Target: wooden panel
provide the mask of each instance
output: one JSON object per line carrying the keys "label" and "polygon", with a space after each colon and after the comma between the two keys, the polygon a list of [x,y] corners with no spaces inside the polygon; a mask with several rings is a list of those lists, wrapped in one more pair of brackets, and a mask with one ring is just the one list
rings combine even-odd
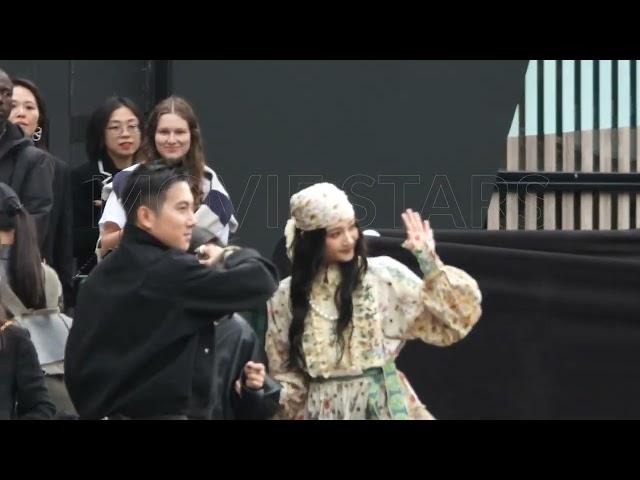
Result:
{"label": "wooden panel", "polygon": [[[545,171],[554,171],[557,169],[556,162],[556,144],[557,140],[556,133],[556,83],[557,77],[555,60],[545,60],[543,63],[543,90],[544,96],[543,101],[544,121],[543,125],[544,141],[544,159],[543,163]],[[556,230],[556,194],[553,192],[544,192],[543,224],[544,230]]]}
{"label": "wooden panel", "polygon": [[[599,171],[604,172],[612,172],[612,60],[601,60],[599,63],[600,67],[599,74]],[[601,192],[599,196],[599,230],[610,230],[612,226],[612,194],[607,192]]]}
{"label": "wooden panel", "polygon": [[[529,171],[538,171],[538,151],[537,146],[538,124],[539,120],[538,115],[538,74],[537,61],[531,60],[525,78],[525,168]],[[537,230],[537,195],[533,194],[525,194],[525,230]]]}
{"label": "wooden panel", "polygon": [[[575,171],[575,132],[569,132],[567,133],[563,133],[563,163],[562,161],[563,171]],[[572,230],[575,228],[574,209],[574,193],[570,192],[564,192],[562,195],[562,230]]]}
{"label": "wooden panel", "polygon": [[[562,171],[575,171],[575,132],[576,120],[575,116],[576,112],[575,107],[575,60],[562,60],[562,133]],[[575,227],[574,210],[574,194],[571,192],[562,193],[562,215],[561,222],[563,230],[573,230]]]}
{"label": "wooden panel", "polygon": [[[617,129],[618,135],[618,171],[624,173],[630,172],[631,162],[631,62],[628,60],[618,60],[618,99],[617,97],[618,113]],[[626,230],[630,228],[631,204],[631,195],[628,193],[620,193],[618,196],[617,213],[617,230]]]}
{"label": "wooden panel", "polygon": [[[582,192],[580,202],[580,230],[593,230],[593,194],[590,192]],[[593,130],[588,131],[581,131],[582,172],[593,172]]]}
{"label": "wooden panel", "polygon": [[[518,197],[516,192],[507,192],[506,197],[506,230],[518,230]],[[517,170],[519,159],[519,142],[517,137],[509,137],[507,140],[507,170]]]}
{"label": "wooden panel", "polygon": [[[581,171],[586,172],[593,172],[593,139],[594,117],[594,99],[593,76],[593,60],[580,60],[581,74],[581,94],[580,98],[581,114]],[[590,191],[581,193],[580,212],[580,228],[583,230],[593,230],[593,195]]]}

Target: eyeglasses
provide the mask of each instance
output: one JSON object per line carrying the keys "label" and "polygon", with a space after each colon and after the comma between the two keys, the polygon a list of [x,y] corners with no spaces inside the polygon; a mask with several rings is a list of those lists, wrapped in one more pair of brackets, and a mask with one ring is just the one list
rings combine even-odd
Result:
{"label": "eyeglasses", "polygon": [[108,126],[106,129],[110,134],[116,136],[122,133],[126,130],[131,135],[135,134],[140,132],[138,124],[130,124],[128,125],[116,125]]}

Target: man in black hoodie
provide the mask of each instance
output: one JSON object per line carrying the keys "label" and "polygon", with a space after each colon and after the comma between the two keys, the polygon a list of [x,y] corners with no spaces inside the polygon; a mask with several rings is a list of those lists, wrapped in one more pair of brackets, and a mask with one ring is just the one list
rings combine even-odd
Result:
{"label": "man in black hoodie", "polygon": [[[81,418],[138,419],[207,419],[225,417],[217,405],[238,375],[238,401],[249,400],[250,417],[265,417],[278,406],[278,396],[269,395],[270,406],[264,404],[265,370],[259,359],[246,355],[244,372],[234,371],[230,382],[219,378],[215,371],[214,352],[217,347],[214,322],[237,311],[251,310],[262,306],[278,287],[278,277],[273,265],[252,249],[232,247],[223,249],[213,245],[200,246],[201,259],[187,252],[195,223],[193,208],[194,200],[185,174],[165,165],[144,165],[139,167],[128,180],[123,196],[127,222],[120,245],[95,268],[80,290],[73,324],[67,342],[65,360],[65,380],[72,400]],[[223,359],[224,370],[231,369],[232,359]]]}
{"label": "man in black hoodie", "polygon": [[35,147],[30,139],[26,137],[20,127],[10,122],[9,118],[12,108],[13,85],[9,76],[0,68],[0,181],[10,186],[17,194],[24,207],[34,218],[38,233],[39,244],[41,248],[47,231],[49,213],[52,207],[53,195],[52,189],[53,175],[53,164],[50,158],[46,153]]}

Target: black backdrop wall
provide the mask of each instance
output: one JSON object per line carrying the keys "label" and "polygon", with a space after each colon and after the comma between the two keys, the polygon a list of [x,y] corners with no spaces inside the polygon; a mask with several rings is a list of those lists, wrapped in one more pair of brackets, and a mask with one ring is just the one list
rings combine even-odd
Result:
{"label": "black backdrop wall", "polygon": [[522,93],[526,61],[334,61],[94,60],[0,60],[0,67],[12,75],[30,77],[41,87],[50,110],[53,152],[73,166],[84,162],[84,134],[89,113],[107,96],[117,94],[132,97],[147,113],[157,101],[170,93],[182,94],[192,101],[200,117],[210,165],[219,173],[229,190],[242,222],[237,241],[255,246],[265,253],[271,252],[285,225],[290,194],[320,179],[337,182],[351,194],[363,227],[390,228],[399,226],[399,212],[409,206],[429,215],[434,225],[441,228],[480,228],[483,224],[483,211],[488,206],[489,188],[480,189],[481,176],[491,176],[504,165],[506,136],[518,101]]}
{"label": "black backdrop wall", "polygon": [[229,189],[242,222],[238,241],[255,245],[265,254],[270,253],[280,237],[287,218],[289,195],[308,184],[322,179],[343,185],[356,205],[357,215],[364,227],[391,228],[400,226],[400,211],[407,207],[422,210],[438,228],[477,228],[482,226],[482,211],[488,204],[489,190],[480,191],[478,177],[473,189],[473,175],[492,175],[505,164],[505,141],[518,100],[523,90],[526,61],[194,61],[176,60],[171,65],[171,88],[176,93],[186,95],[197,106],[211,162]]}
{"label": "black backdrop wall", "polygon": [[[457,345],[442,349],[415,342],[409,343],[399,359],[399,365],[414,383],[417,392],[439,418],[557,419],[640,419],[640,349],[640,329],[638,325],[640,305],[640,232],[482,232],[436,231],[439,253],[444,261],[463,268],[477,279],[483,293],[483,317],[468,337]],[[373,241],[372,254],[390,254],[412,265],[405,251],[398,246],[400,239],[386,238]]]}

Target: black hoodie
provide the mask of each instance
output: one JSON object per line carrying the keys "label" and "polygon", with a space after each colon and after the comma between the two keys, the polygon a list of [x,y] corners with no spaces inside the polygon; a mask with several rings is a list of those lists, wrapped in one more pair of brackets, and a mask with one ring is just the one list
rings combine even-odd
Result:
{"label": "black hoodie", "polygon": [[5,134],[0,139],[0,182],[6,183],[15,191],[25,208],[34,218],[38,232],[39,245],[42,247],[47,230],[48,216],[52,206],[53,163],[50,157],[43,151],[34,146],[31,140],[27,138],[19,127],[7,121]]}

